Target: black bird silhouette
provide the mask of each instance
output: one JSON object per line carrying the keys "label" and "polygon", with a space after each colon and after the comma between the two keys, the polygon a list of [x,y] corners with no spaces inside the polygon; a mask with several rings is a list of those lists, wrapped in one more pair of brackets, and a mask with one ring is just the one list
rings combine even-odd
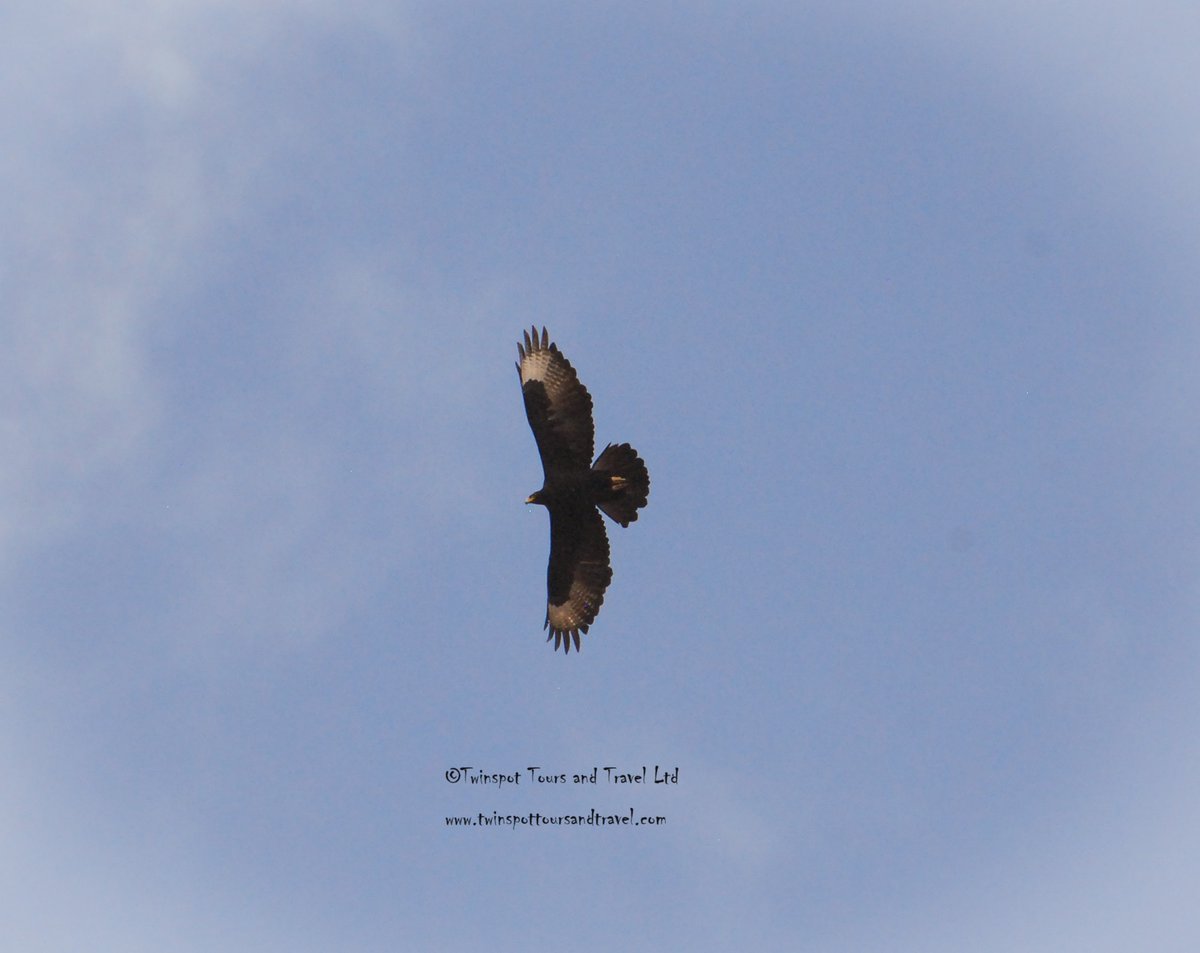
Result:
{"label": "black bird silhouette", "polygon": [[545,625],[557,648],[562,645],[568,654],[572,641],[579,652],[581,633],[587,633],[597,614],[612,576],[608,541],[600,511],[624,527],[637,519],[637,510],[647,504],[650,483],[646,465],[629,444],[607,445],[593,465],[594,433],[591,396],[578,378],[575,370],[542,328],[540,339],[536,327],[524,333],[524,345],[518,344],[520,360],[517,364],[526,412],[542,460],[544,476],[543,486],[525,501],[546,506],[550,516],[551,542],[547,578],[548,597]]}

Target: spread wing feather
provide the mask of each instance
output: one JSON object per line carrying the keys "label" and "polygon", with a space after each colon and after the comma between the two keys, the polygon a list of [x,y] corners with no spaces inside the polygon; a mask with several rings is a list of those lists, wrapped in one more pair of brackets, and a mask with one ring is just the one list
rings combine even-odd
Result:
{"label": "spread wing feather", "polygon": [[580,633],[586,633],[597,614],[612,576],[609,558],[609,546],[601,515],[592,504],[586,506],[550,506],[551,544],[548,571],[548,601],[545,627],[551,631],[546,640],[553,636],[556,650],[563,642],[568,653],[573,639],[576,650],[580,649]]}
{"label": "spread wing feather", "polygon": [[590,467],[594,445],[594,426],[592,414],[592,399],[569,362],[549,339],[547,330],[543,328],[539,337],[536,327],[524,334],[524,346],[518,344],[520,360],[517,364],[527,416],[536,441],[547,479],[554,472],[573,470],[585,471]]}

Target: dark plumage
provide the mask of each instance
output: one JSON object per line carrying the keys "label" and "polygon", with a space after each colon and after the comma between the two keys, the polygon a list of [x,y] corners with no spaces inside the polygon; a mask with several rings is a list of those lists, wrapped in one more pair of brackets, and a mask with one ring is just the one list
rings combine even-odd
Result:
{"label": "dark plumage", "polygon": [[545,505],[550,513],[551,543],[547,579],[548,596],[545,629],[568,654],[572,643],[580,650],[580,633],[587,633],[600,608],[611,577],[608,542],[600,511],[624,527],[637,519],[637,511],[648,501],[649,477],[644,463],[629,444],[608,445],[593,465],[594,433],[591,398],[573,368],[542,328],[540,339],[536,327],[524,334],[524,345],[518,344],[520,360],[517,364],[527,416],[543,462],[544,486],[525,501]]}

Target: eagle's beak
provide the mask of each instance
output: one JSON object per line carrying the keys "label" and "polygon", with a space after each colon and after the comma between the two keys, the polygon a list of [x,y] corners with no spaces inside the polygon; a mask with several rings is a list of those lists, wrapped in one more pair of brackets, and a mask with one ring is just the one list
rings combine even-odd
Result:
{"label": "eagle's beak", "polygon": [[525,503],[527,504],[531,504],[535,502],[534,497],[535,496],[531,495],[526,499]]}

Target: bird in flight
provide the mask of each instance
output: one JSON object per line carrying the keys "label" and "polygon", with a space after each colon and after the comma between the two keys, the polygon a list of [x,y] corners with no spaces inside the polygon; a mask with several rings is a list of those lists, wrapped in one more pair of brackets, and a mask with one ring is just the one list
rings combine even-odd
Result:
{"label": "bird in flight", "polygon": [[630,444],[607,445],[593,464],[594,432],[591,396],[578,378],[575,370],[543,328],[539,336],[536,326],[524,334],[524,345],[518,343],[518,369],[526,413],[541,457],[544,479],[542,488],[529,496],[526,502],[543,505],[549,510],[551,538],[547,580],[547,609],[545,626],[556,645],[569,653],[573,640],[576,651],[580,650],[580,633],[587,633],[597,614],[612,576],[608,541],[600,511],[625,528],[638,517],[637,511],[647,504],[650,480],[645,464]]}

